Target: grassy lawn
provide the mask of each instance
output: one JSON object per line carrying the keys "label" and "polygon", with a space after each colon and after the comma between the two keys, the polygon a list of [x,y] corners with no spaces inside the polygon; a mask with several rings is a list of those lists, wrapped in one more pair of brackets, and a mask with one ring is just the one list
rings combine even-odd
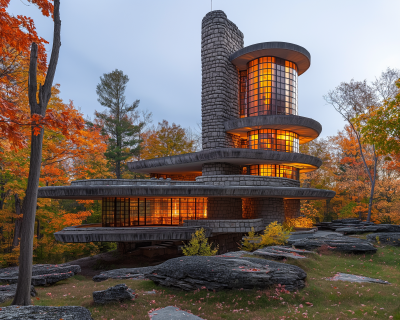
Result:
{"label": "grassy lawn", "polygon": [[[375,255],[349,255],[326,252],[321,252],[301,261],[286,260],[286,263],[296,264],[307,272],[306,288],[298,292],[286,293],[276,289],[266,290],[241,290],[217,292],[208,292],[204,290],[193,292],[185,292],[156,286],[152,281],[122,280],[110,280],[98,283],[79,275],[49,287],[37,287],[38,297],[32,299],[35,305],[55,306],[68,305],[84,306],[89,309],[94,319],[148,319],[147,313],[153,309],[173,305],[206,319],[304,319],[400,319],[400,247],[380,247]],[[99,306],[93,305],[91,292],[105,289],[120,283],[125,283],[136,291],[137,297],[135,301]],[[332,276],[337,272],[351,273],[389,281],[392,285],[340,282],[334,282],[323,279]],[[157,294],[145,294],[154,289]],[[9,305],[9,301],[1,306]]]}

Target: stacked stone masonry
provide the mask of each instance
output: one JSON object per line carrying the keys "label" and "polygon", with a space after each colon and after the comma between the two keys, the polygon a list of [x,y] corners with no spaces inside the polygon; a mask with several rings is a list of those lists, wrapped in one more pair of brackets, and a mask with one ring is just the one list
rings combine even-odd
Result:
{"label": "stacked stone masonry", "polygon": [[239,101],[238,97],[239,83],[239,77],[237,69],[229,60],[230,55],[243,47],[244,43],[243,34],[234,23],[228,20],[226,14],[222,11],[217,10],[209,13],[203,18],[202,25],[202,42],[201,46],[202,72],[202,137],[203,149],[231,147],[235,147],[233,136],[225,132],[224,122],[232,118],[238,118],[239,112]]}
{"label": "stacked stone masonry", "polygon": [[185,220],[183,226],[192,227],[207,227],[212,230],[212,234],[219,233],[224,233],[228,232],[230,233],[235,232],[248,233],[253,227],[256,232],[261,231],[265,228],[263,224],[262,219],[230,220],[215,220],[203,219],[201,220]]}
{"label": "stacked stone masonry", "polygon": [[195,174],[163,174],[153,173],[149,176],[158,179],[162,178],[165,179],[169,179],[177,181],[196,181],[197,176],[201,176],[201,173]]}
{"label": "stacked stone masonry", "polygon": [[243,218],[250,219],[254,219],[258,218],[262,219],[264,226],[265,226],[272,222],[276,221],[279,223],[283,223],[285,219],[284,208],[284,199],[280,198],[244,198],[243,201]]}
{"label": "stacked stone masonry", "polygon": [[296,180],[285,178],[274,177],[262,176],[240,175],[209,175],[205,176],[198,176],[195,181],[203,183],[206,185],[245,186],[264,186],[287,187],[300,187],[300,182]]}
{"label": "stacked stone masonry", "polygon": [[207,205],[207,219],[242,219],[242,202],[241,198],[236,198],[214,197],[209,197]]}
{"label": "stacked stone masonry", "polygon": [[285,219],[294,219],[299,217],[300,215],[300,200],[298,199],[285,199],[284,201]]}
{"label": "stacked stone masonry", "polygon": [[202,176],[226,175],[239,175],[241,174],[241,170],[240,166],[235,165],[227,163],[221,163],[216,162],[214,163],[209,163],[203,164],[202,169]]}

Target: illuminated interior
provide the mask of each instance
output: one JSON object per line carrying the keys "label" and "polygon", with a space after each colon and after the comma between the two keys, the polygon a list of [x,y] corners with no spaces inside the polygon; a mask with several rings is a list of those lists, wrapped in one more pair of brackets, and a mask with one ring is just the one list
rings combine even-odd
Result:
{"label": "illuminated interior", "polygon": [[281,165],[275,165],[264,164],[260,165],[251,165],[247,167],[244,167],[242,173],[247,174],[261,176],[265,176],[278,177],[287,178],[297,180],[299,180],[299,169],[291,166]]}
{"label": "illuminated interior", "polygon": [[293,132],[284,130],[270,129],[263,129],[259,130],[248,131],[248,149],[255,149],[270,150],[288,152],[299,152],[299,135]]}
{"label": "illuminated interior", "polygon": [[207,218],[207,198],[102,198],[102,227],[126,227],[135,226],[158,225],[182,225],[184,220],[194,220]]}
{"label": "illuminated interior", "polygon": [[240,72],[240,117],[247,117],[265,115],[297,115],[297,66],[292,62],[282,59],[274,57],[263,57],[248,62],[248,70]]}

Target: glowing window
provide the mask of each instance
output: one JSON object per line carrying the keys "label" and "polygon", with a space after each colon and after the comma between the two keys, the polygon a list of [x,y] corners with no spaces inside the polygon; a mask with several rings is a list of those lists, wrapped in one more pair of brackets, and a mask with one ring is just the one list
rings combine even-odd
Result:
{"label": "glowing window", "polygon": [[247,144],[249,149],[255,149],[270,150],[288,152],[299,152],[299,138],[298,134],[290,131],[273,129],[262,129],[258,130],[253,130],[248,132],[248,142]]}
{"label": "glowing window", "polygon": [[[297,180],[299,180],[299,169],[291,166],[279,165],[251,165],[250,167],[249,165],[250,175],[264,176],[279,177],[292,179]],[[247,174],[247,170],[243,171]]]}
{"label": "glowing window", "polygon": [[248,62],[248,70],[240,72],[240,117],[246,117],[264,115],[273,115],[277,114],[292,115],[297,115],[297,67],[295,63],[274,57],[263,57]]}

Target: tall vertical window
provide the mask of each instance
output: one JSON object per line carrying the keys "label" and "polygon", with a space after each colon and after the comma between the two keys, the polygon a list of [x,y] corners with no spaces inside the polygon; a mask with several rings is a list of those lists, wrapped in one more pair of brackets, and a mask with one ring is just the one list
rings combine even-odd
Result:
{"label": "tall vertical window", "polygon": [[274,57],[263,57],[248,62],[248,71],[240,71],[240,116],[245,117],[265,115],[297,115],[297,66],[292,62],[282,59]]}

